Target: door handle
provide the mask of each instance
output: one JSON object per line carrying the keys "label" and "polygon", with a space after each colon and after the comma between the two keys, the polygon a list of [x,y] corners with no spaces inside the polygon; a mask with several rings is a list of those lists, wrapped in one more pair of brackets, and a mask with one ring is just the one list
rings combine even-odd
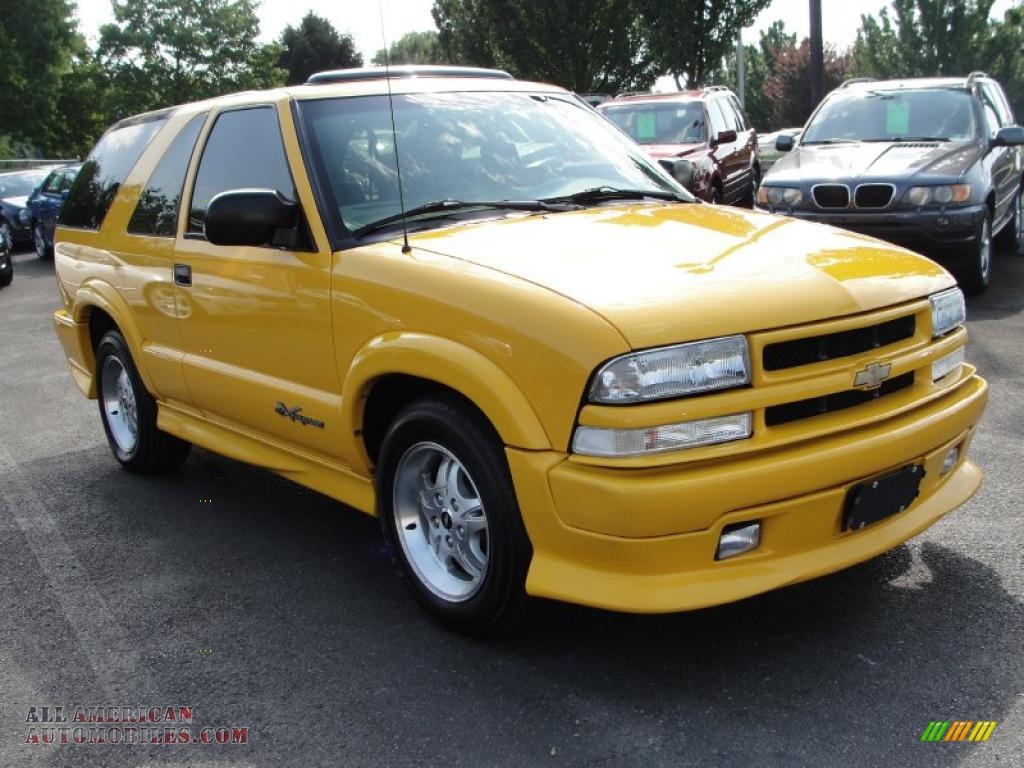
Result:
{"label": "door handle", "polygon": [[182,286],[192,286],[192,274],[191,267],[186,264],[174,264],[173,268],[174,284]]}

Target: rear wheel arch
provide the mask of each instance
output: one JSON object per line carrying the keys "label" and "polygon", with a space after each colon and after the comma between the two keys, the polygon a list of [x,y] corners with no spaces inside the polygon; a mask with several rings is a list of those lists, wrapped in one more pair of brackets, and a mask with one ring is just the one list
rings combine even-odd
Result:
{"label": "rear wheel arch", "polygon": [[142,353],[144,336],[134,320],[130,309],[115,289],[104,283],[90,282],[80,286],[75,294],[71,315],[75,322],[87,324],[89,328],[89,340],[91,348],[82,352],[88,352],[91,364],[95,364],[95,353],[100,340],[106,332],[113,329],[121,333],[129,347],[135,366],[149,393],[156,391],[146,366],[146,362]]}

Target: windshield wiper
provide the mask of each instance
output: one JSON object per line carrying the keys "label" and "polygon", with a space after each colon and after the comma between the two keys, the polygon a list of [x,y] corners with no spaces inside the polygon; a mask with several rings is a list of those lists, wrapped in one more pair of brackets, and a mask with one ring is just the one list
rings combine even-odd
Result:
{"label": "windshield wiper", "polygon": [[669,190],[655,190],[621,189],[605,186],[586,189],[572,194],[543,199],[543,203],[568,203],[578,205],[584,205],[613,200],[633,200],[654,199],[678,202],[691,202],[693,201]]}
{"label": "windshield wiper", "polygon": [[831,139],[826,139],[814,141],[804,141],[800,143],[803,145],[835,144],[858,143],[862,140],[839,138],[833,138]]}
{"label": "windshield wiper", "polygon": [[556,211],[565,209],[550,204],[546,201],[534,200],[515,201],[511,200],[495,201],[463,201],[449,198],[426,203],[386,217],[353,230],[352,234],[358,238],[406,219],[434,214],[448,214],[468,209],[481,208],[502,209],[520,211]]}
{"label": "windshield wiper", "polygon": [[908,137],[892,137],[880,138],[864,139],[865,142],[884,143],[893,142],[891,143],[912,142],[944,142],[952,140],[947,137],[906,136]]}

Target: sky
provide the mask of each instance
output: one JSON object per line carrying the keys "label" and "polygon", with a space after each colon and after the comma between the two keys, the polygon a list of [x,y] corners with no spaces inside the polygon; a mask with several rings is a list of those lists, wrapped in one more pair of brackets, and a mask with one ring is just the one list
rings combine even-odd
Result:
{"label": "sky", "polygon": [[[296,25],[309,9],[326,18],[341,32],[350,32],[367,63],[383,45],[380,12],[377,0],[262,0],[258,13],[261,24],[261,39],[265,41],[276,39],[287,24]],[[854,42],[862,14],[874,14],[889,2],[885,0],[822,0],[824,41],[843,49]],[[435,28],[431,14],[432,0],[383,0],[384,27],[390,43],[410,31],[431,30]],[[785,21],[787,29],[802,37],[808,34],[808,0],[774,0],[771,4],[743,34],[745,43],[756,42],[759,32],[778,19]],[[95,41],[99,26],[112,20],[109,0],[77,0],[80,28],[91,42]],[[993,10],[998,17],[1012,4],[1012,0],[996,0]]]}

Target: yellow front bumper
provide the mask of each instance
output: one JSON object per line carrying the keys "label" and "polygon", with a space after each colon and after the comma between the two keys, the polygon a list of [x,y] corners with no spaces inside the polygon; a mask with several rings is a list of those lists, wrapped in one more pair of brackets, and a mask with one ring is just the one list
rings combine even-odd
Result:
{"label": "yellow front bumper", "polygon": [[[891,549],[920,532],[969,499],[981,484],[982,472],[963,456],[987,400],[987,384],[976,375],[946,396],[889,420],[741,460],[647,470],[590,467],[566,460],[564,454],[507,450],[521,511],[535,552],[526,583],[529,594],[610,609],[634,612],[667,612],[700,608],[739,599],[845,568]],[[923,462],[926,472],[918,499],[904,512],[854,532],[842,532],[841,521],[845,495],[853,484],[911,462]],[[608,534],[606,530],[630,530],[615,519],[642,518],[650,505],[659,506],[675,503],[682,533],[637,537]],[[714,559],[721,530],[731,523],[754,520],[762,522],[761,544],[753,551],[722,562]],[[943,457],[952,445],[961,445],[960,463],[944,476],[939,475]],[[708,519],[706,509],[725,510]],[[692,520],[701,520],[702,528],[693,531]]]}

